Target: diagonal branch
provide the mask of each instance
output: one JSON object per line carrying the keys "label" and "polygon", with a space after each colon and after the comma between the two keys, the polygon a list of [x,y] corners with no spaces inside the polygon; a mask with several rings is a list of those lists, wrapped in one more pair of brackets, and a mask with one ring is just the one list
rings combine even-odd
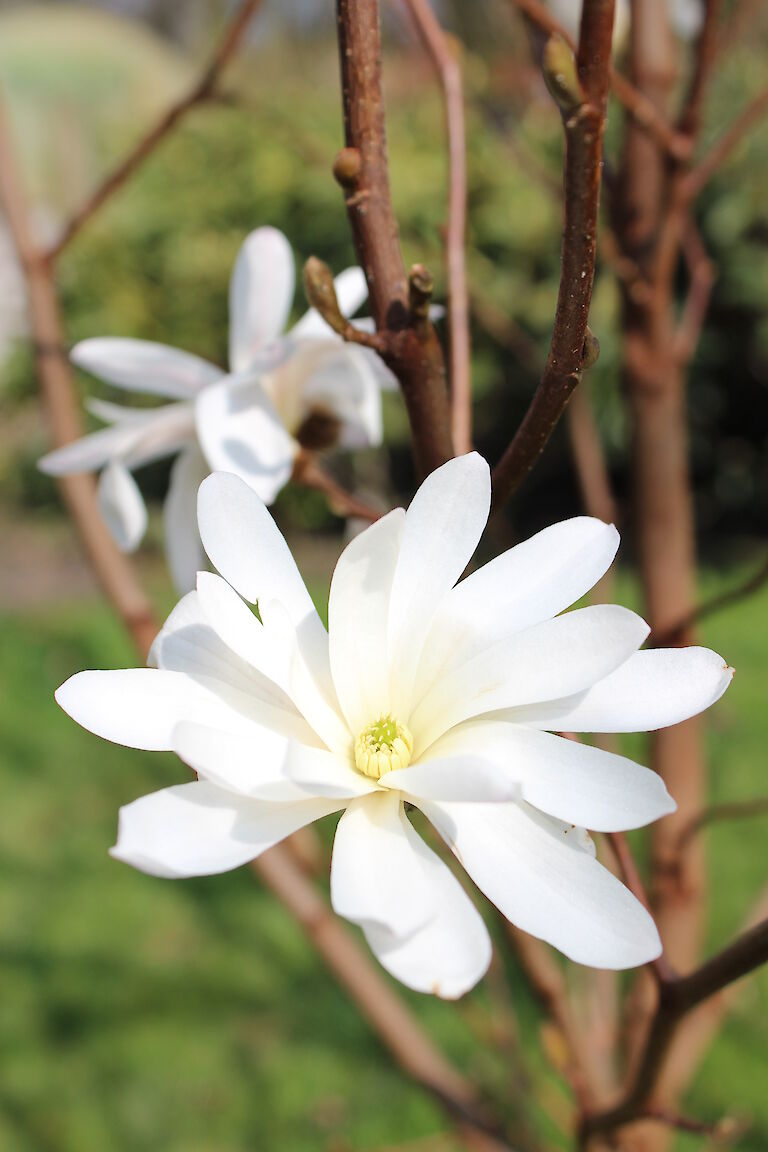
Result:
{"label": "diagonal branch", "polygon": [[642,1117],[647,1102],[652,1094],[666,1054],[680,1021],[696,1007],[768,961],[768,918],[741,935],[736,941],[687,976],[663,980],[659,986],[659,1001],[634,1082],[624,1099],[613,1107],[601,1113],[585,1116],[581,1128],[581,1140],[584,1145],[593,1135],[608,1132]]}
{"label": "diagonal branch", "polygon": [[761,118],[768,113],[768,87],[766,87],[748,104],[710,149],[685,177],[683,184],[684,195],[690,201],[696,197],[744,137]]}
{"label": "diagonal branch", "polygon": [[337,155],[333,173],[343,189],[356,251],[367,280],[372,312],[382,344],[381,356],[399,379],[411,426],[414,458],[421,474],[430,472],[453,455],[442,349],[427,314],[432,280],[421,266],[415,266],[407,278],[399,243],[398,229],[391,201],[381,71],[381,51],[378,0],[338,0],[336,5],[346,147]]}
{"label": "diagonal branch", "polygon": [[654,647],[665,647],[680,644],[696,624],[725,608],[738,603],[761,589],[768,581],[768,559],[766,559],[760,568],[739,585],[716,595],[700,604],[670,627],[652,635],[651,642]]}
{"label": "diagonal branch", "polygon": [[[544,69],[551,86],[566,85],[555,95],[562,112],[566,137],[564,215],[561,273],[554,329],[543,377],[518,430],[493,473],[494,503],[497,508],[515,491],[542,452],[562,414],[584,366],[587,325],[594,278],[602,152],[614,9],[613,0],[584,0],[576,74],[570,77],[566,46],[552,38],[545,49]],[[561,47],[556,59],[547,59],[547,50]]]}
{"label": "diagonal branch", "polygon": [[186,113],[198,105],[212,98],[222,72],[236,51],[248,24],[260,6],[261,0],[245,0],[227,29],[206,70],[196,84],[181,98],[167,110],[157,122],[95,190],[68,221],[59,237],[44,254],[45,261],[53,262],[94,214],[134,173],[148,156],[166,137]]}
{"label": "diagonal branch", "polygon": [[438,74],[443,92],[448,148],[449,179],[448,184],[448,217],[446,231],[446,249],[450,354],[451,418],[453,440],[456,453],[470,452],[472,445],[470,337],[465,245],[467,198],[466,148],[462,76],[460,62],[434,14],[429,0],[404,0]]}

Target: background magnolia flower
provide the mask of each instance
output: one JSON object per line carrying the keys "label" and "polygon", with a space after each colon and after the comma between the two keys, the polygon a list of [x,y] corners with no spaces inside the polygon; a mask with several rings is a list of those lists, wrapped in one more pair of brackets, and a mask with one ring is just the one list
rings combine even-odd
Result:
{"label": "background magnolia flower", "polygon": [[[115,856],[153,875],[180,877],[221,872],[243,864],[308,822],[342,809],[333,850],[330,891],[336,912],[359,925],[384,968],[412,988],[455,998],[479,981],[489,962],[491,943],[482,919],[456,878],[417,831],[404,804],[420,809],[482,891],[511,921],[583,964],[615,969],[638,965],[659,954],[660,940],[649,913],[597,859],[586,828],[609,831],[639,827],[675,809],[660,777],[626,758],[552,734],[560,730],[614,732],[654,729],[685,720],[721,697],[732,675],[720,656],[703,648],[640,651],[649,627],[625,607],[598,605],[557,615],[587,592],[611,565],[620,539],[614,528],[584,516],[557,524],[498,557],[457,584],[483,532],[491,505],[487,463],[475,453],[451,461],[426,479],[408,509],[391,512],[354,539],[342,553],[333,576],[326,633],[280,532],[256,493],[235,476],[215,473],[199,490],[199,523],[203,544],[221,576],[200,572],[196,591],[181,599],[154,643],[147,669],[81,672],[58,689],[57,702],[83,726],[110,740],[143,749],[173,749],[200,777],[142,798],[122,809]],[[259,620],[243,602],[258,603]]]}
{"label": "background magnolia flower", "polygon": [[[131,471],[157,459],[176,454],[164,509],[166,551],[171,572],[180,592],[194,587],[195,573],[206,564],[195,521],[198,484],[212,469],[223,468],[244,478],[268,504],[290,478],[300,443],[312,448],[377,446],[382,438],[380,388],[391,386],[392,376],[373,351],[344,343],[312,308],[284,335],[294,295],[295,269],[291,246],[280,231],[264,226],[249,235],[240,249],[230,283],[229,375],[200,357],[163,345],[138,339],[104,338],[82,341],[72,351],[73,362],[118,388],[161,396],[173,402],[151,409],[135,409],[91,399],[87,407],[110,426],[43,457],[38,466],[53,476],[101,469],[99,496],[102,512],[118,545],[127,552],[136,549],[146,531],[147,509]],[[351,267],[334,280],[341,311],[350,317],[368,297],[362,270]]]}

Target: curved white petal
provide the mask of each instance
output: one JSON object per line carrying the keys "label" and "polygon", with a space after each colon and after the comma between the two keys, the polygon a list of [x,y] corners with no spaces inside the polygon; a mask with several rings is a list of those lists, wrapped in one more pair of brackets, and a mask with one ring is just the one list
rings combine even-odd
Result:
{"label": "curved white petal", "polygon": [[139,425],[152,418],[153,409],[132,407],[121,405],[104,400],[98,397],[87,397],[84,401],[84,408],[106,424],[128,424]]}
{"label": "curved white petal", "polygon": [[577,517],[551,526],[499,556],[458,583],[443,599],[433,621],[419,667],[416,695],[420,697],[441,673],[470,659],[492,644],[557,615],[585,595],[604,574],[613,562],[619,543],[619,534],[613,526],[589,517]]}
{"label": "curved white petal", "polygon": [[223,578],[215,574],[200,572],[197,579],[197,589],[200,606],[208,622],[231,651],[279,685],[284,688],[288,679],[289,656],[285,649],[274,642],[271,632],[263,626],[246,604]]}
{"label": "curved white petal", "polygon": [[352,732],[356,734],[390,709],[389,666],[387,656],[387,624],[390,594],[405,521],[405,511],[395,509],[363,531],[348,544],[338,560],[331,583],[328,612],[329,626],[329,647],[332,676],[340,704]]}
{"label": "curved white petal", "polygon": [[228,728],[239,718],[226,700],[210,688],[182,673],[151,668],[79,672],[70,678],[55,692],[55,698],[64,711],[83,727],[104,739],[133,748],[158,751],[173,749],[173,729],[183,720],[193,720]]}
{"label": "curved white petal", "polygon": [[80,368],[120,388],[185,400],[191,398],[207,385],[214,383],[223,376],[222,370],[199,357],[155,342],[128,338],[96,338],[80,342],[72,349],[71,359]]}
{"label": "curved white petal", "polygon": [[[484,757],[500,784],[506,780],[521,790],[522,798],[538,809],[564,821],[598,831],[618,831],[641,827],[674,811],[676,806],[659,774],[624,757],[547,733],[496,720],[478,720],[460,724],[430,747],[427,764],[435,757],[440,764],[447,758]],[[436,793],[434,799],[453,799]]]}
{"label": "curved white petal", "polygon": [[454,802],[504,802],[521,798],[522,787],[511,773],[502,769],[485,757],[483,745],[479,743],[473,753],[463,752],[458,755],[436,756],[403,769],[393,770],[380,778],[380,786],[404,792],[417,801],[421,799]]}
{"label": "curved white petal", "polygon": [[240,248],[231,277],[229,298],[230,318],[229,357],[231,370],[237,372],[248,369],[263,345],[279,336],[284,330],[290,311],[294,294],[295,268],[292,250],[285,236],[274,227],[262,227],[250,233]]}
{"label": "curved white petal", "polygon": [[274,407],[258,381],[246,374],[242,377],[231,376],[208,388],[198,397],[195,408],[195,419],[198,438],[211,470],[226,471],[240,476],[266,503],[271,503],[291,477],[297,445],[283,425]]}
{"label": "curved white petal", "polygon": [[168,878],[180,878],[221,873],[245,864],[299,828],[337,809],[338,802],[307,799],[294,803],[270,803],[238,797],[206,781],[197,781],[168,788],[141,798],[121,809],[117,843],[110,853],[113,857],[152,875]]}
{"label": "curved white petal", "polygon": [[125,552],[132,552],[138,547],[146,531],[148,518],[147,510],[144,500],[132,475],[121,461],[116,460],[108,464],[99,477],[97,490],[100,510],[112,536],[120,549]]}
{"label": "curved white petal", "polygon": [[450,461],[436,470],[422,483],[407,512],[400,553],[392,585],[388,630],[393,709],[398,716],[407,716],[413,704],[412,693],[418,662],[433,618],[441,600],[453,586],[471,558],[486,524],[490,507],[490,471],[485,460],[475,452]]}
{"label": "curved white petal", "polygon": [[44,455],[38,462],[38,468],[45,474],[55,476],[76,474],[99,470],[111,460],[122,458],[140,437],[141,431],[137,425],[121,425],[101,429],[82,438]]}
{"label": "curved white petal", "polygon": [[[214,692],[241,717],[239,724],[226,723],[228,729],[242,725],[242,716],[307,745],[320,746],[321,741],[296,708],[286,689],[259,671],[230,648],[217,633],[203,610],[199,594],[195,591],[186,595],[174,609],[153,643],[148,660],[150,666],[169,671],[182,673],[194,683]],[[204,723],[204,717],[192,717]]]}
{"label": "curved white petal", "polygon": [[437,911],[431,881],[408,833],[409,823],[399,796],[392,793],[378,792],[352,802],[340,819],[334,841],[331,871],[331,902],[336,913],[359,925],[376,925],[398,936],[409,935],[433,918]]}
{"label": "curved white petal", "polygon": [[451,847],[476,884],[509,920],[525,931],[548,942],[576,962],[600,968],[623,969],[646,963],[660,954],[661,946],[655,924],[646,910],[626,888],[586,850],[566,840],[567,829],[536,815],[534,810],[517,804],[437,804],[420,802],[422,809]]}
{"label": "curved white petal", "polygon": [[416,991],[433,994],[446,999],[456,999],[473,987],[485,974],[491,959],[491,941],[484,923],[476,908],[455,877],[408,823],[406,832],[415,854],[419,858],[432,885],[432,897],[437,909],[435,916],[417,931],[406,937],[399,937],[375,924],[364,925],[363,930],[368,943],[382,965],[392,976]]}
{"label": "curved white petal", "polygon": [[516,708],[509,713],[509,719],[529,726],[560,731],[587,732],[626,732],[651,731],[681,722],[705,710],[720,698],[731,683],[733,671],[717,653],[700,646],[675,649],[651,649],[638,652],[612,673],[579,695],[534,706]]}
{"label": "curved white petal", "polygon": [[184,450],[176,459],[171,469],[169,488],[164,502],[163,519],[166,556],[174,583],[178,591],[183,594],[192,590],[195,586],[197,572],[206,568],[206,558],[197,526],[197,494],[200,483],[209,473],[208,466],[196,444]]}
{"label": "curved white petal", "polygon": [[490,647],[464,664],[440,677],[412,714],[409,723],[415,742],[414,752],[417,757],[440,735],[463,720],[495,710],[564,696],[580,691],[607,676],[633,655],[648,635],[648,625],[632,611],[616,605],[594,605],[555,617]]}
{"label": "curved white petal", "polygon": [[308,372],[302,386],[302,403],[308,413],[314,410],[326,411],[340,420],[339,447],[353,449],[381,444],[383,433],[380,385],[370,360],[363,349],[339,343],[322,349],[322,354],[314,357],[315,362]]}

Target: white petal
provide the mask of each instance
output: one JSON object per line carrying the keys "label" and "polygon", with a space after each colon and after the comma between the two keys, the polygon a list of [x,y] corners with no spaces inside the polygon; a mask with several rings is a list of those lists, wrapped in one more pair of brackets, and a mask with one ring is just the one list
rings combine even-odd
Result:
{"label": "white petal", "polygon": [[387,648],[387,623],[391,588],[406,516],[402,509],[395,509],[355,537],[342,552],[332,578],[328,607],[330,663],[336,692],[351,731],[356,734],[383,714],[387,714],[391,708]]}
{"label": "white petal", "polygon": [[237,797],[204,780],[163,789],[121,808],[117,843],[109,854],[149,874],[170,878],[217,874],[241,866],[298,829],[337,809],[338,802],[305,800],[295,803],[270,803]]}
{"label": "white petal", "polygon": [[420,664],[416,693],[419,697],[441,673],[466,661],[494,643],[557,615],[585,595],[610,567],[619,544],[619,534],[613,526],[590,517],[578,517],[554,525],[504,553],[458,583],[442,601],[433,622]]}
{"label": "white petal", "polygon": [[409,724],[415,740],[414,754],[418,756],[441,734],[467,718],[500,709],[561,697],[583,690],[609,674],[632,655],[644,641],[649,631],[647,624],[633,612],[616,605],[596,605],[578,609],[542,623],[490,647],[466,663],[439,678],[411,716]]}
{"label": "white petal", "polygon": [[406,831],[415,853],[423,865],[432,886],[432,898],[437,907],[436,915],[423,927],[407,937],[398,937],[388,930],[373,924],[362,927],[367,941],[381,963],[393,976],[412,989],[450,999],[458,998],[475,985],[486,972],[491,958],[491,943],[485,924],[474,905],[445,864],[432,852],[408,822]]}
{"label": "white petal", "polygon": [[336,913],[360,925],[377,925],[398,936],[408,935],[436,916],[437,909],[430,880],[407,832],[409,823],[399,796],[392,793],[378,792],[351,803],[339,821],[334,842],[331,871],[331,901]]}
{"label": "white petal", "polygon": [[38,467],[44,474],[56,476],[76,474],[98,470],[111,460],[123,457],[141,436],[141,429],[135,425],[120,425],[99,430],[47,454],[38,461]]}
{"label": "white petal", "polygon": [[441,600],[455,583],[471,558],[486,524],[490,507],[490,472],[486,461],[475,452],[452,460],[436,470],[421,485],[408,509],[399,558],[394,578],[390,604],[388,644],[392,677],[393,709],[397,715],[407,715],[412,705],[412,693],[417,666],[430,625]]}
{"label": "white petal", "polygon": [[107,424],[139,425],[152,418],[153,408],[139,408],[116,404],[97,397],[87,397],[84,401],[84,406],[88,412]]}
{"label": "white petal", "polygon": [[296,739],[303,743],[320,747],[321,741],[303,718],[285,690],[230,649],[214,629],[202,608],[199,595],[196,591],[184,597],[172,612],[152,646],[148,660],[150,666],[184,674],[192,681],[215,693],[235,714],[236,723],[226,723],[228,729],[242,727],[244,717],[275,730],[287,738]]}
{"label": "white petal", "polygon": [[126,338],[99,338],[82,341],[73,348],[71,358],[77,366],[120,388],[180,399],[190,399],[204,387],[219,380],[223,374],[221,369],[194,355],[155,342]]}
{"label": "white petal", "polygon": [[197,588],[200,606],[208,622],[231,651],[285,689],[288,680],[289,654],[273,642],[271,634],[256,617],[251,610],[223,578],[215,574],[200,572],[197,579]]}
{"label": "white petal", "polygon": [[342,344],[323,347],[322,354],[315,355],[314,362],[302,385],[302,402],[308,413],[314,410],[328,411],[341,422],[339,447],[353,449],[379,445],[383,436],[380,384],[364,349]]}
{"label": "white petal", "polygon": [[380,784],[384,787],[401,791],[416,799],[456,802],[503,802],[520,798],[522,794],[521,785],[509,771],[499,770],[498,766],[484,757],[483,747],[479,742],[474,754],[437,756],[403,769],[391,771],[380,778]]}
{"label": "white petal", "polygon": [[266,503],[271,503],[291,477],[297,445],[283,425],[274,407],[258,381],[247,375],[226,377],[216,385],[208,388],[198,397],[195,410],[197,435],[211,470],[226,471],[240,476]]}
{"label": "white petal", "polygon": [[213,691],[182,673],[151,668],[122,670],[85,671],[72,676],[55,693],[56,701],[74,720],[89,731],[115,743],[147,750],[170,750],[173,746],[173,730],[183,719],[210,723],[221,722],[223,727],[229,727],[230,709],[226,702]]}
{"label": "white petal", "polygon": [[125,552],[132,552],[137,548],[146,532],[148,517],[146,506],[138,487],[132,475],[121,461],[115,459],[101,473],[98,484],[98,495],[100,510],[109,529],[119,548]]}
{"label": "white petal", "polygon": [[238,372],[247,369],[262,346],[280,335],[284,330],[293,301],[295,271],[293,254],[285,236],[274,227],[262,227],[252,232],[245,240],[238,254],[231,278],[229,299],[230,317],[229,357],[231,371]]}
{"label": "white petal", "polygon": [[[562,820],[598,831],[618,831],[641,827],[675,810],[676,806],[659,775],[624,757],[547,733],[495,720],[469,721],[450,731],[430,748],[428,758],[437,757],[440,764],[449,758],[480,756],[490,763],[500,785],[505,778],[521,789],[523,798],[536,808]],[[453,799],[436,793],[433,798]]]}
{"label": "white petal", "polygon": [[612,673],[582,694],[536,706],[513,709],[508,718],[529,726],[560,731],[589,732],[624,732],[651,731],[681,722],[705,710],[720,698],[731,683],[733,671],[718,654],[701,646],[675,649],[651,649],[638,652]]}
{"label": "white petal", "polygon": [[467,804],[424,804],[419,805],[444,837],[477,885],[507,918],[523,930],[544,939],[574,961],[599,968],[620,969],[644,964],[659,955],[662,947],[652,918],[635,897],[587,851],[568,843],[563,831],[533,810],[514,803],[493,805]]}
{"label": "white petal", "polygon": [[306,617],[316,617],[316,611],[287,543],[261,499],[239,478],[226,474],[216,474],[207,478],[201,486],[198,498],[199,525],[204,546],[212,563],[219,573],[249,602],[279,600],[297,627]]}
{"label": "white petal", "polygon": [[197,494],[199,486],[209,471],[207,464],[196,444],[181,452],[171,468],[169,489],[164,502],[163,517],[166,555],[174,584],[181,594],[191,591],[195,586],[197,572],[206,567],[206,559],[197,525]]}
{"label": "white petal", "polygon": [[298,801],[313,797],[345,799],[365,794],[376,789],[374,785],[329,752],[303,745],[255,722],[238,734],[184,721],[173,730],[174,751],[201,776],[223,788],[239,794],[270,801]]}

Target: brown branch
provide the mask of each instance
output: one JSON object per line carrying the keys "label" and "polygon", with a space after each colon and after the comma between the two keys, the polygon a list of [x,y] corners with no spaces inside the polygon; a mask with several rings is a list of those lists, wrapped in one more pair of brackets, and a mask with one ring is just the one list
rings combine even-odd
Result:
{"label": "brown branch", "polygon": [[[652,907],[628,840],[625,833],[621,832],[607,833],[607,838],[616,857],[623,880],[627,887],[648,912],[652,914]],[[663,954],[651,963],[651,967],[658,981],[663,982],[675,979],[675,973]]]}
{"label": "brown branch", "polygon": [[[594,277],[602,149],[614,8],[613,0],[586,0],[583,10],[576,74],[568,82],[572,90],[559,97],[566,135],[564,217],[561,273],[554,330],[543,377],[519,428],[493,473],[494,503],[498,507],[516,490],[543,450],[580,378],[588,329],[587,324]],[[568,61],[547,64],[545,51],[545,75],[559,82],[562,78],[555,69],[568,66]]]}
{"label": "brown branch", "polygon": [[477,1101],[474,1086],[452,1067],[432,1044],[381,972],[371,964],[360,945],[343,923],[331,912],[284,847],[276,846],[259,858],[254,865],[265,883],[290,911],[327,965],[345,989],[382,1042],[403,1070],[436,1096],[450,1114],[456,1119],[467,1147],[481,1152],[510,1152],[503,1136],[487,1119]]}
{"label": "brown branch", "polygon": [[712,1137],[719,1143],[732,1140],[740,1133],[741,1125],[731,1117],[726,1117],[714,1123],[710,1123],[669,1111],[663,1108],[648,1108],[642,1112],[638,1119],[652,1121],[683,1132]]}
{"label": "brown branch", "polygon": [[325,496],[332,511],[338,516],[362,519],[372,523],[379,519],[384,513],[372,507],[341,486],[329,475],[320,468],[312,454],[302,451],[297,457],[292,478],[293,482],[307,488],[311,488],[321,492]]}
{"label": "brown branch", "polygon": [[[650,135],[663,150],[677,160],[686,160],[691,154],[690,140],[671,126],[651,100],[611,65],[609,69],[610,88],[613,94],[633,120]],[[558,35],[575,50],[575,42],[561,23],[554,18],[549,10],[541,0],[510,0],[514,5],[532,21],[549,35]]]}
{"label": "brown branch", "polygon": [[659,986],[659,1001],[634,1082],[623,1100],[606,1111],[586,1116],[581,1124],[581,1138],[583,1145],[594,1135],[611,1131],[640,1118],[657,1082],[665,1056],[681,1020],[697,1006],[768,961],[768,918],[742,935],[730,945],[689,975],[662,981]]}
{"label": "brown branch", "polygon": [[417,303],[422,269],[411,270],[411,284],[406,276],[390,194],[383,95],[381,85],[381,52],[378,0],[336,0],[346,147],[339,153],[334,164],[334,175],[343,188],[356,251],[367,280],[372,313],[383,344],[381,356],[399,379],[411,426],[414,456],[418,471],[427,474],[453,455],[443,353],[424,301]]}
{"label": "brown branch", "polygon": [[472,446],[471,379],[469,315],[465,249],[467,198],[466,150],[462,74],[457,54],[435,17],[429,0],[404,0],[439,77],[443,92],[448,150],[449,177],[448,186],[448,217],[446,231],[446,249],[450,353],[451,423],[454,448],[458,454],[469,452]]}
{"label": "brown branch", "polygon": [[567,422],[572,454],[583,504],[588,514],[608,523],[616,523],[618,519],[618,509],[598,428],[596,423],[587,380],[575,390],[567,409]]}
{"label": "brown branch", "polygon": [[683,183],[684,194],[690,201],[696,197],[745,136],[763,116],[768,113],[768,86],[750,102],[718,140],[712,146],[686,176]]}
{"label": "brown branch", "polygon": [[693,139],[697,136],[700,128],[705,95],[709,83],[716,54],[722,7],[722,0],[704,0],[704,18],[696,46],[694,67],[689,87],[678,122],[678,129],[683,135]]}
{"label": "brown branch", "polygon": [[682,247],[689,274],[689,286],[688,293],[674,337],[674,354],[681,363],[688,364],[692,359],[697,347],[707,312],[716,275],[714,266],[708,256],[700,233],[691,219],[683,237]]}
{"label": "brown branch", "polygon": [[190,91],[169,108],[128,154],[103,181],[72,216],[64,227],[60,236],[44,253],[44,260],[53,262],[94,214],[134,173],[155,148],[162,142],[185,114],[195,107],[213,97],[221,73],[236,51],[249,22],[260,6],[261,0],[245,0],[224,34],[206,70]]}
{"label": "brown branch", "polygon": [[768,813],[768,797],[763,796],[754,798],[750,800],[727,802],[712,805],[704,809],[697,815],[691,818],[680,830],[678,837],[678,852],[682,853],[693,838],[705,827],[711,824],[725,820],[750,818]]}
{"label": "brown branch", "polygon": [[[32,235],[23,192],[17,173],[9,130],[0,107],[0,198],[27,282],[29,311],[37,369],[54,447],[61,447],[80,437],[82,430],[72,373],[68,360],[60,351],[66,346],[57,294],[49,265],[38,253]],[[117,548],[100,514],[94,480],[89,474],[59,477],[57,483],[86,555],[103,591],[114,607],[144,657],[147,653],[158,628],[151,606],[140,587],[126,558]]]}
{"label": "brown branch", "polygon": [[652,634],[651,642],[654,647],[664,647],[673,646],[685,642],[685,638],[696,624],[727,607],[738,603],[761,589],[768,581],[768,559],[766,559],[759,569],[738,586],[716,595],[700,604],[670,627]]}

